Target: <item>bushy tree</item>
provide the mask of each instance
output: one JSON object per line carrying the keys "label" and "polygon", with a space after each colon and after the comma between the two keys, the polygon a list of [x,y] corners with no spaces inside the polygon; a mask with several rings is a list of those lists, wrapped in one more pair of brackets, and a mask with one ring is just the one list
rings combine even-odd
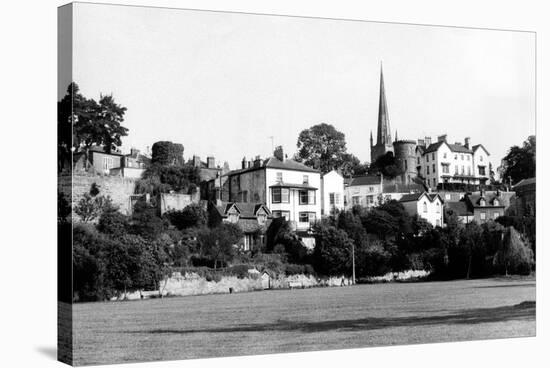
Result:
{"label": "bushy tree", "polygon": [[505,231],[501,247],[495,254],[493,261],[494,265],[499,268],[504,270],[505,274],[513,273],[528,274],[530,273],[534,264],[534,259],[532,250],[529,248],[521,237],[520,233],[512,227],[508,227]]}
{"label": "bushy tree", "polygon": [[201,250],[201,254],[211,259],[214,263],[214,268],[217,268],[217,264],[224,264],[232,259],[235,253],[236,246],[242,238],[243,234],[241,230],[237,225],[230,223],[223,223],[214,228],[203,228],[198,233],[198,240]]}
{"label": "bushy tree", "polygon": [[526,141],[524,142],[522,147],[516,146],[512,146],[509,150],[507,154],[503,159],[499,168],[499,171],[503,182],[507,182],[510,177],[514,185],[523,179],[535,177],[536,169],[536,138],[534,135],[528,137]]}
{"label": "bushy tree", "polygon": [[185,163],[179,166],[166,166],[156,163],[151,165],[146,169],[136,187],[137,193],[148,193],[154,196],[160,193],[172,191],[192,194],[196,192],[200,181],[200,177],[199,168],[195,167],[189,163]]}
{"label": "bushy tree", "polygon": [[323,222],[318,222],[313,228],[315,240],[316,241],[313,256],[315,271],[323,275],[340,275],[344,274],[351,275],[351,254],[353,245],[353,241],[348,236],[346,232]]}
{"label": "bushy tree", "polygon": [[167,221],[159,217],[157,208],[156,208],[145,202],[138,202],[134,207],[133,213],[131,217],[131,232],[150,240],[155,240],[167,227]]}
{"label": "bushy tree", "polygon": [[297,145],[298,151],[295,158],[306,165],[319,170],[323,173],[327,173],[334,169],[341,167],[343,160],[343,156],[346,152],[345,134],[337,130],[331,124],[321,123],[304,130],[299,135]]}
{"label": "bushy tree", "polygon": [[377,158],[375,162],[370,165],[369,170],[369,174],[383,174],[387,178],[394,178],[402,174],[404,171],[400,170],[396,159],[392,151],[390,151]]}
{"label": "bushy tree", "polygon": [[125,235],[130,229],[130,222],[128,216],[124,215],[116,210],[107,210],[102,213],[99,218],[97,228],[99,231],[105,234],[116,237]]}
{"label": "bushy tree", "polygon": [[283,253],[287,260],[292,263],[302,264],[308,262],[308,251],[296,234],[291,228],[289,223],[282,217],[273,220],[266,231],[266,252],[275,252],[278,245],[279,247],[279,253]]}
{"label": "bushy tree", "polygon": [[89,192],[84,194],[75,207],[74,212],[80,217],[83,222],[90,222],[96,219],[105,211],[111,211],[116,209],[113,205],[110,197],[106,196],[100,195],[99,187],[94,182],[91,187]]}
{"label": "bushy tree", "polygon": [[207,221],[207,216],[206,212],[203,207],[199,204],[190,204],[182,210],[178,211],[170,211],[165,214],[169,221],[173,225],[180,230],[186,229],[192,227],[201,227],[205,225]]}

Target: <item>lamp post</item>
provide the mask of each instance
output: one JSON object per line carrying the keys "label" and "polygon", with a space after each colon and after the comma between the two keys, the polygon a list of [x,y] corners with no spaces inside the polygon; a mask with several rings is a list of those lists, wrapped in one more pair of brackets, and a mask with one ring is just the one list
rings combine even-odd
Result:
{"label": "lamp post", "polygon": [[355,283],[355,278],[356,280],[355,273],[355,257],[354,253],[355,253],[354,247],[354,243],[352,240],[352,285],[356,284]]}

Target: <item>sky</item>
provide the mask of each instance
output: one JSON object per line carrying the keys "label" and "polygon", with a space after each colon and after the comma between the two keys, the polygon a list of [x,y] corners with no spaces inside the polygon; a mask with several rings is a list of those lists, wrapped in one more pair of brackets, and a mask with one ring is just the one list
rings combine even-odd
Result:
{"label": "sky", "polygon": [[[379,92],[380,67],[382,62],[392,137],[397,129],[399,139],[415,139],[446,134],[451,144],[470,136],[472,145],[481,143],[491,153],[491,161],[496,168],[511,145],[521,145],[528,135],[535,134],[535,33],[276,16],[76,3],[73,20],[73,79],[86,97],[98,99],[101,94],[112,94],[117,102],[128,108],[123,125],[129,128],[129,135],[123,139],[123,151],[135,147],[144,151],[156,141],[167,140],[183,144],[185,160],[196,154],[204,160],[212,155],[220,165],[226,160],[232,168],[238,168],[243,157],[270,157],[273,145],[281,145],[290,158],[296,151],[297,138],[301,131],[319,123],[329,123],[345,134],[348,150],[364,161],[370,161],[370,131],[376,138]],[[57,97],[63,97],[69,81],[61,81]]]}

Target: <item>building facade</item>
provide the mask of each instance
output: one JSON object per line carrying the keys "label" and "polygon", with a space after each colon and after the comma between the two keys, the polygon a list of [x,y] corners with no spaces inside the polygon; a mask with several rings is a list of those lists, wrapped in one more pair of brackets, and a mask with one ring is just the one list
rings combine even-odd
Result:
{"label": "building facade", "polygon": [[283,158],[282,150],[278,147],[277,156],[263,160],[258,157],[252,162],[243,160],[241,169],[232,171],[226,174],[227,178],[220,187],[221,195],[231,202],[256,203],[262,203],[266,205],[274,218],[283,217],[290,222],[293,229],[305,231],[309,230],[312,224],[321,218],[321,176],[319,171],[306,166],[293,160]]}
{"label": "building facade", "polygon": [[416,193],[404,195],[399,201],[411,216],[417,215],[427,221],[433,226],[443,226],[444,211],[443,208],[444,203],[442,199],[438,194],[422,192],[420,193]]}
{"label": "building facade", "polygon": [[450,184],[454,183],[475,185],[477,186],[486,184],[490,177],[489,168],[489,154],[485,148],[481,145],[470,147],[470,139],[466,138],[464,144],[459,143],[451,144],[447,142],[446,134],[438,137],[437,143],[431,143],[431,139],[419,140],[416,150],[416,161],[417,175],[422,178],[430,189],[445,189],[445,184]]}
{"label": "building facade", "polygon": [[334,170],[333,170],[321,177],[321,216],[327,216],[336,211],[344,210],[344,179],[341,174]]}

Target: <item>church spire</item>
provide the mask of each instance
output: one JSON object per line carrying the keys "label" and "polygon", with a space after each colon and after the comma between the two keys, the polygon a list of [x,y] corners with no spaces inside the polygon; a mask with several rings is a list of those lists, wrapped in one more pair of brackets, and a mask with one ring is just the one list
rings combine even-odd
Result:
{"label": "church spire", "polygon": [[387,145],[391,144],[391,132],[389,123],[389,119],[386,99],[385,92],[383,73],[382,63],[381,62],[380,75],[380,82],[379,109],[378,120],[377,141],[377,145]]}

